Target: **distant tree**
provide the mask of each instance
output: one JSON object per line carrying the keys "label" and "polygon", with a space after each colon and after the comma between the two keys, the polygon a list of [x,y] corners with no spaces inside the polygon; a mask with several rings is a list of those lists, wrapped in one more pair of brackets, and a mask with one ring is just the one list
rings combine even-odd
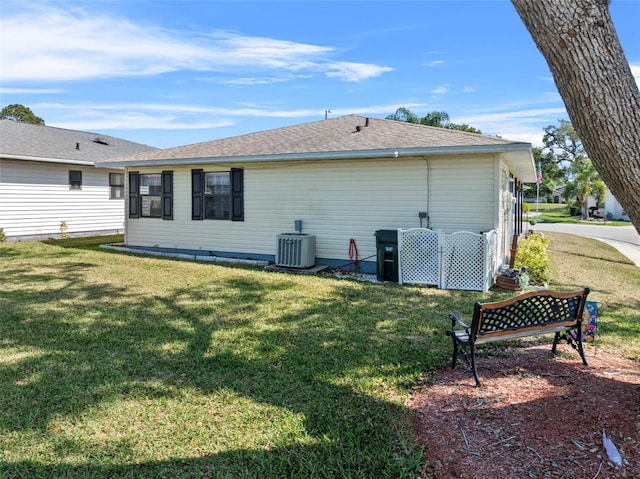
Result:
{"label": "distant tree", "polygon": [[[599,205],[603,203],[606,189],[605,184],[589,158],[581,140],[569,120],[560,120],[558,126],[551,125],[544,128],[543,142],[545,146],[536,160],[536,165],[542,165],[544,180],[546,175],[551,179],[553,178],[566,186],[563,197],[568,200],[574,200],[582,207],[583,215],[587,216],[587,203],[589,196],[593,197]],[[537,153],[534,148],[534,159]]]}
{"label": "distant tree", "polygon": [[427,115],[420,120],[420,124],[431,126],[444,128],[448,128],[450,124],[450,118],[447,112],[441,111],[434,111],[427,113]]}
{"label": "distant tree", "polygon": [[386,119],[405,122],[409,123],[420,124],[420,119],[412,111],[405,107],[399,107],[396,112],[392,114],[387,116]]}
{"label": "distant tree", "polygon": [[574,164],[577,169],[588,160],[588,156],[581,140],[570,121],[564,120],[559,120],[559,126],[550,125],[544,128],[544,134],[543,139],[544,147],[548,153],[552,154],[559,166],[564,167],[569,167],[569,172],[573,172]]}
{"label": "distant tree", "polygon": [[0,112],[0,119],[7,119],[19,122],[28,123],[38,125],[45,125],[44,120],[33,113],[31,109],[20,104],[12,104],[4,107]]}
{"label": "distant tree", "polygon": [[[542,172],[542,182],[539,186],[539,193],[540,197],[547,197],[552,195],[554,189],[559,186],[565,185],[567,181],[567,176],[565,170],[559,166],[553,153],[544,151],[540,148],[534,147],[532,150],[536,169],[540,168]],[[530,197],[534,197],[538,192],[537,184],[533,183],[531,184],[523,185],[525,189],[525,196]]]}
{"label": "distant tree", "polygon": [[451,129],[473,133],[481,134],[481,130],[477,129],[466,124],[457,124],[450,121],[449,113],[442,111],[432,111],[420,120],[421,124],[444,128]]}
{"label": "distant tree", "polygon": [[588,218],[588,200],[590,196],[594,198],[598,206],[603,204],[606,192],[606,188],[598,173],[590,160],[585,160],[587,161],[576,166],[577,172],[574,178],[566,187],[564,191],[564,196],[567,201],[571,200],[575,198],[576,203],[580,205],[583,217]]}
{"label": "distant tree", "polygon": [[613,194],[625,209],[636,229],[640,232],[640,136],[640,92],[615,30],[609,9],[610,0],[511,0],[519,15],[548,64],[559,92],[565,104],[570,120],[583,141],[589,157]]}
{"label": "distant tree", "polygon": [[399,107],[395,113],[387,116],[386,119],[388,119],[410,123],[437,127],[446,128],[449,123],[449,116],[446,112],[436,111],[431,112],[421,118],[416,115],[409,109],[405,107]]}
{"label": "distant tree", "polygon": [[441,111],[433,111],[421,118],[414,114],[412,111],[405,107],[399,107],[395,113],[387,116],[386,119],[437,127],[462,131],[479,134],[481,134],[480,130],[465,124],[456,124],[451,122],[448,113]]}
{"label": "distant tree", "polygon": [[482,134],[481,130],[478,129],[467,124],[455,124],[451,123],[447,128],[478,134]]}

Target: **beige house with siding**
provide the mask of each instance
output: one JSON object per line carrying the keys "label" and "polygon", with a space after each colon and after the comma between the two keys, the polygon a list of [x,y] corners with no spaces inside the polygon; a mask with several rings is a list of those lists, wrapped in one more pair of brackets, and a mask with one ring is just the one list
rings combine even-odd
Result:
{"label": "beige house with siding", "polygon": [[10,120],[0,120],[0,226],[9,240],[60,237],[62,221],[66,224],[66,233],[70,235],[85,234],[102,234],[124,231],[124,172],[122,168],[98,169],[93,165],[95,161],[154,150],[155,148],[113,137],[99,134],[17,122]]}
{"label": "beige house with siding", "polygon": [[535,181],[535,169],[530,144],[458,131],[351,115],[174,148],[146,152],[121,158],[96,161],[98,167],[124,168],[126,185],[125,241],[128,246],[215,256],[275,260],[278,234],[295,232],[315,236],[315,263],[344,268],[353,257],[353,244],[357,247],[360,270],[367,272],[376,271],[376,230],[423,227],[448,233],[459,231],[483,232],[496,230],[500,239],[497,254],[502,262],[508,258],[511,237],[518,232],[518,183]]}

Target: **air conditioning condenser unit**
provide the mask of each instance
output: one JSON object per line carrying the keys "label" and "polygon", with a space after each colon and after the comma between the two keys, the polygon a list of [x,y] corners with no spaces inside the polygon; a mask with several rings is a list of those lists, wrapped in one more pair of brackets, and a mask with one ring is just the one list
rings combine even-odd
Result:
{"label": "air conditioning condenser unit", "polygon": [[276,256],[276,266],[299,268],[308,268],[315,265],[316,242],[316,236],[312,235],[297,233],[286,233],[277,235]]}

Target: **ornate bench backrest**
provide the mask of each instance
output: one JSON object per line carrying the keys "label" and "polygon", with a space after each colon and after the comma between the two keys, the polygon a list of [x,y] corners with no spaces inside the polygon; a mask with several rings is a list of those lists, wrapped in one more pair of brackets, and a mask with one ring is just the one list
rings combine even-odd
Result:
{"label": "ornate bench backrest", "polygon": [[590,289],[585,288],[585,290],[567,293],[548,291],[537,291],[526,293],[504,301],[489,303],[476,303],[471,329],[473,337],[504,331],[515,330],[528,327],[539,327],[570,320],[576,321],[582,317],[585,301]]}

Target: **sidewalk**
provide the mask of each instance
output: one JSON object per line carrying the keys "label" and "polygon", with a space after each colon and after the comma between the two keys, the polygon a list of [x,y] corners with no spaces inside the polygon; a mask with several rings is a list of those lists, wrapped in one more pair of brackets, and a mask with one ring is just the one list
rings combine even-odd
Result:
{"label": "sidewalk", "polygon": [[622,254],[634,262],[636,266],[640,267],[640,246],[635,245],[619,241],[601,238],[595,237],[591,237],[614,247]]}
{"label": "sidewalk", "polygon": [[536,224],[534,230],[567,233],[585,237],[593,238],[606,243],[614,247],[633,262],[635,265],[640,267],[640,236],[632,225],[628,226],[613,226],[599,225],[577,224],[551,223],[541,223]]}

